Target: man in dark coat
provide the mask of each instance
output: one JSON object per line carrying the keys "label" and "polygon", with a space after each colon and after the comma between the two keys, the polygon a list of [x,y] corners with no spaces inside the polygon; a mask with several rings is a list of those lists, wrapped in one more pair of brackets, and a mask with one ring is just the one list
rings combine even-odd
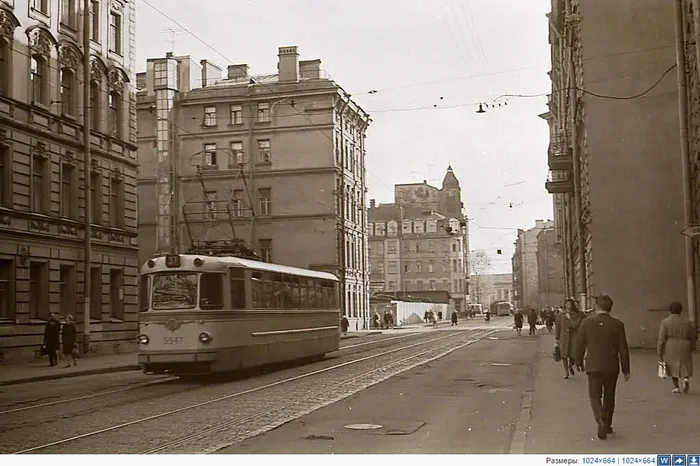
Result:
{"label": "man in dark coat", "polygon": [[43,341],[46,352],[49,358],[49,367],[56,366],[58,362],[57,352],[60,345],[60,338],[61,324],[56,314],[52,312],[45,326],[44,336]]}
{"label": "man in dark coat", "polygon": [[536,333],[536,325],[538,320],[538,316],[537,311],[533,308],[531,308],[528,314],[529,331],[529,335],[535,335]]}
{"label": "man in dark coat", "polygon": [[583,366],[585,356],[585,366],[588,377],[589,394],[592,410],[598,426],[597,433],[599,439],[606,439],[608,434],[613,433],[612,424],[614,411],[616,387],[621,368],[626,382],[630,376],[630,358],[624,323],[610,315],[613,304],[612,298],[605,294],[595,298],[596,314],[584,319],[579,329],[576,342],[576,362],[579,367]]}

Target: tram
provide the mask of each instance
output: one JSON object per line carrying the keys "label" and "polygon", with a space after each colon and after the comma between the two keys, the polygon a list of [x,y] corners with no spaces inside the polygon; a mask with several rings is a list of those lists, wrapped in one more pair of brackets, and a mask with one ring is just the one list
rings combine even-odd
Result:
{"label": "tram", "polygon": [[143,372],[149,374],[199,375],[230,371],[273,363],[317,357],[339,349],[340,341],[338,295],[338,280],[333,274],[239,258],[190,254],[175,254],[151,259],[141,267],[140,298],[139,349],[138,360]]}

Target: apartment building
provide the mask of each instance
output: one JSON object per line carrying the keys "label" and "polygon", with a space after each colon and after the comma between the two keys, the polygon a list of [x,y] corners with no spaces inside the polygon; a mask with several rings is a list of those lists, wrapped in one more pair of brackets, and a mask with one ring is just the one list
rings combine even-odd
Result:
{"label": "apartment building", "polygon": [[518,236],[515,246],[515,250],[512,261],[513,265],[513,287],[515,295],[515,306],[521,309],[526,309],[530,308],[539,309],[544,305],[541,300],[540,293],[540,276],[538,266],[538,235],[544,230],[552,229],[554,225],[553,221],[536,220],[535,227],[527,230],[518,229]]}
{"label": "apartment building", "polygon": [[[547,190],[555,196],[555,218],[563,232],[567,295],[575,295],[583,306],[590,307],[595,294],[608,293],[615,302],[613,312],[626,323],[631,345],[651,347],[655,344],[659,324],[672,300],[685,300],[687,295],[683,227],[683,182],[680,146],[678,85],[676,69],[674,3],[663,0],[620,0],[616,2],[568,0],[552,0],[548,23],[552,57],[552,90],[547,118],[550,126],[551,142],[548,158],[551,174],[546,184]],[[696,35],[687,20],[687,32]],[[695,2],[685,2],[686,10]]]}
{"label": "apartment building", "polygon": [[148,60],[145,72],[138,75],[139,217],[140,255],[142,262],[155,254],[188,250],[194,243],[241,238],[265,261],[332,272],[342,280],[342,307],[353,329],[368,325],[369,293],[365,196],[365,140],[370,118],[321,67],[321,60],[300,60],[297,46],[278,48],[278,73],[251,74],[249,64],[231,64],[224,73],[219,66],[205,59],[198,64],[188,56],[167,56]]}
{"label": "apartment building", "polygon": [[463,311],[468,293],[468,235],[461,197],[461,190],[453,169],[449,166],[441,188],[430,186],[427,182],[395,185],[395,203],[376,205],[374,200],[370,200],[369,219],[371,281],[375,292],[445,291],[450,293],[458,311]]}
{"label": "apartment building", "polygon": [[[137,294],[138,258],[137,254],[135,98],[132,91],[134,59],[135,9],[132,0],[91,1],[90,80],[83,80],[82,2],[71,0],[0,0],[0,359],[17,360],[37,358],[49,313],[58,313],[62,320],[68,313],[76,317],[82,348],[98,352],[127,351],[135,346],[138,325]],[[83,86],[90,87],[91,164],[89,174],[84,171],[83,123],[84,117]],[[87,240],[92,255],[89,270],[85,269],[83,252]],[[83,187],[87,176],[91,183],[91,203],[86,205]],[[85,238],[86,216],[91,220],[91,237]],[[89,298],[89,321],[84,314],[85,301]],[[90,290],[83,287],[86,273],[90,278]]]}

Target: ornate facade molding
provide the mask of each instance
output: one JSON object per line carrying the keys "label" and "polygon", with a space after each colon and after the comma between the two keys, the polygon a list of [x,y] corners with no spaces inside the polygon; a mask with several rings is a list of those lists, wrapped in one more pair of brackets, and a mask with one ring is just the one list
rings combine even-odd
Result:
{"label": "ornate facade molding", "polygon": [[49,31],[41,27],[35,26],[28,29],[26,33],[29,41],[29,46],[31,53],[49,58],[52,48],[58,44]]}
{"label": "ornate facade molding", "polygon": [[106,72],[106,68],[102,61],[96,57],[92,57],[90,63],[90,78],[92,82],[102,82],[104,76]]}
{"label": "ornate facade molding", "polygon": [[124,83],[128,82],[128,78],[125,73],[122,69],[115,66],[111,66],[107,73],[109,90],[117,92],[122,93],[124,89]]}
{"label": "ornate facade molding", "polygon": [[82,54],[80,50],[76,45],[71,42],[67,41],[62,41],[59,45],[59,60],[61,67],[65,68],[69,68],[73,70],[77,70],[81,62],[82,58]]}
{"label": "ornate facade molding", "polygon": [[7,41],[12,41],[14,34],[14,29],[18,27],[19,23],[17,19],[12,12],[8,11],[3,8],[0,8],[0,37],[9,40]]}

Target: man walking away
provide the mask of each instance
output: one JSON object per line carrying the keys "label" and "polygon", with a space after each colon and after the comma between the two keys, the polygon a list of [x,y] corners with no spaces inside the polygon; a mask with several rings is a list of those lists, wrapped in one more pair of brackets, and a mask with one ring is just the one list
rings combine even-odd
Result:
{"label": "man walking away", "polygon": [[535,335],[536,333],[536,327],[538,319],[538,315],[536,310],[533,308],[531,308],[528,315],[529,331],[529,335]]}
{"label": "man walking away", "polygon": [[626,382],[630,376],[630,358],[624,323],[610,315],[614,301],[606,294],[595,298],[595,314],[583,320],[578,333],[576,344],[576,358],[577,366],[582,367],[585,359],[585,366],[588,377],[589,394],[592,410],[598,426],[597,433],[599,439],[606,439],[608,434],[613,433],[612,424],[614,411],[617,380],[621,369]]}
{"label": "man walking away", "polygon": [[456,310],[453,310],[451,317],[451,322],[452,326],[457,326],[458,324],[458,315]]}
{"label": "man walking away", "polygon": [[524,319],[520,309],[516,309],[514,315],[514,323],[516,330],[518,338],[519,337],[521,336],[523,324]]}

